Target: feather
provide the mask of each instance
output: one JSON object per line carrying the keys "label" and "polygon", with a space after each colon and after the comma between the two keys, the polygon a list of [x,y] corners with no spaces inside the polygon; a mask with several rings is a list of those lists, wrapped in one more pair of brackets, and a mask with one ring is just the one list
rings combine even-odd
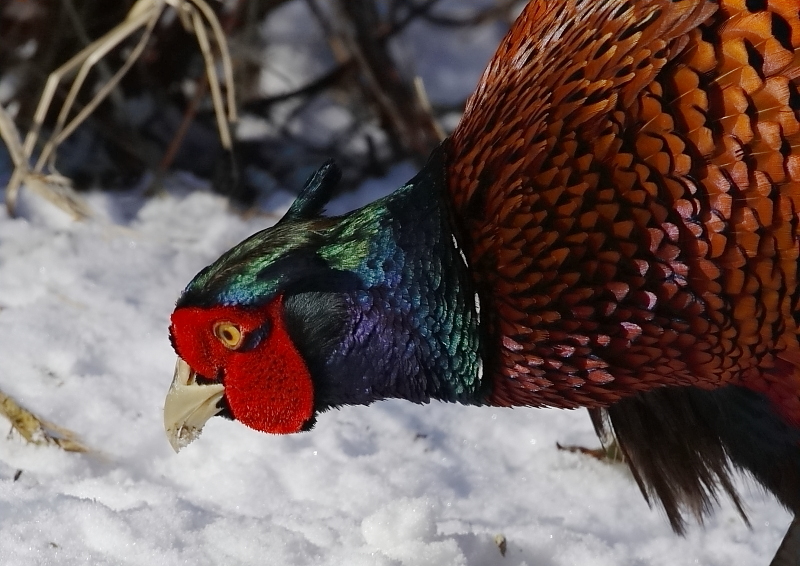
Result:
{"label": "feather", "polygon": [[299,221],[312,219],[320,215],[333,194],[341,178],[341,170],[333,160],[328,160],[313,174],[309,178],[291,206],[285,214],[281,221]]}

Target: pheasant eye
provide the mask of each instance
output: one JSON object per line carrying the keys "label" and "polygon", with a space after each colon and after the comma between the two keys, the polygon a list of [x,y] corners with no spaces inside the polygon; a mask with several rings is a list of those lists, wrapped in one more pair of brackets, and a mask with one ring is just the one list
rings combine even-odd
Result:
{"label": "pheasant eye", "polygon": [[219,322],[214,325],[213,333],[227,349],[237,350],[242,344],[243,340],[243,335],[238,326],[230,322]]}

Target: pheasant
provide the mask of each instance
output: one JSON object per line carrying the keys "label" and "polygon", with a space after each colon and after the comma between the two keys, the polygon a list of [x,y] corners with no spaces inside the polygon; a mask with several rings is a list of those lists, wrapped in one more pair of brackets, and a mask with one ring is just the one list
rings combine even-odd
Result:
{"label": "pheasant", "polygon": [[[249,237],[199,273],[184,290],[171,317],[170,338],[179,358],[165,406],[165,427],[175,450],[194,440],[209,417],[219,414],[266,433],[292,433],[312,429],[319,414],[331,408],[399,397],[421,404],[433,400],[490,406],[588,407],[599,434],[613,434],[646,498],[661,501],[675,531],[682,532],[687,511],[703,518],[721,490],[739,501],[730,477],[734,467],[750,474],[795,514],[800,510],[800,347],[798,343],[800,224],[800,8],[796,0],[532,0],[524,9],[494,55],[456,128],[413,179],[387,197],[338,218],[322,214],[340,176],[334,163],[326,163],[308,182],[283,218],[274,226]],[[797,564],[800,553],[800,521],[794,520],[773,564]]]}

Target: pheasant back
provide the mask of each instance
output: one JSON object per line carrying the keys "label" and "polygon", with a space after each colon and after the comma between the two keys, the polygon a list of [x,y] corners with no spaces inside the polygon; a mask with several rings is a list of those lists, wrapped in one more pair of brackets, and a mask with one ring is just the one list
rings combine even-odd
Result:
{"label": "pheasant back", "polygon": [[798,326],[798,210],[800,206],[800,93],[800,25],[796,1],[721,1],[719,5],[699,0],[579,1],[561,3],[556,11],[546,2],[531,2],[492,60],[454,135],[449,188],[471,242],[468,254],[493,318],[489,332],[498,352],[493,403],[503,405],[589,406],[612,403],[632,390],[645,391],[664,384],[712,388],[728,383],[744,384],[769,396],[791,424],[800,425]]}

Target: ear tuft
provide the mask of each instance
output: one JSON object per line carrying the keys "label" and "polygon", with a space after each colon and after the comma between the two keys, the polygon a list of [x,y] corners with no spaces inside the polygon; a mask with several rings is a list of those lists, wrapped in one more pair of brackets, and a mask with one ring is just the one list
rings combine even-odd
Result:
{"label": "ear tuft", "polygon": [[324,207],[330,199],[341,177],[341,170],[333,160],[328,160],[310,177],[292,205],[281,220],[281,222],[288,220],[304,220],[311,219],[320,215]]}

